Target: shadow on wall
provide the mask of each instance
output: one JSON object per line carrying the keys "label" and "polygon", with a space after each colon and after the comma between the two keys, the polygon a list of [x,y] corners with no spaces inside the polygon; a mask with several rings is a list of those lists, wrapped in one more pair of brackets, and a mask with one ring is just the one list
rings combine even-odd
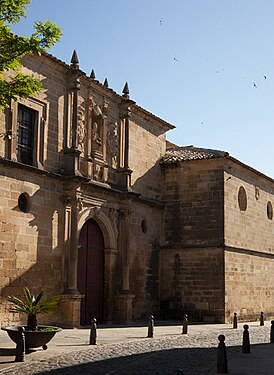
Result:
{"label": "shadow on wall", "polygon": [[150,315],[152,310],[155,316],[158,317],[160,308],[159,302],[160,298],[160,241],[161,235],[163,209],[164,207],[161,201],[161,169],[159,159],[147,172],[136,180],[131,187],[133,191],[140,194],[139,198],[138,207],[135,212],[136,217],[131,226],[132,254],[132,258],[131,264],[135,266],[131,268],[130,275],[130,282],[133,287],[133,292],[135,296],[133,303],[134,311],[141,313],[135,319],[143,319]]}
{"label": "shadow on wall", "polygon": [[[2,243],[13,242],[6,256],[6,262],[5,266],[8,270],[8,275],[11,282],[1,287],[1,296],[3,300],[9,295],[15,295],[23,298],[23,288],[27,285],[34,294],[44,288],[47,295],[59,293],[64,288],[62,271],[63,267],[63,256],[62,252],[64,244],[63,232],[59,229],[64,227],[64,206],[62,200],[63,192],[61,183],[46,176],[41,173],[37,174],[30,171],[31,167],[26,166],[20,170],[7,167],[4,172],[6,177],[10,177],[11,181],[14,180],[14,194],[19,191],[21,198],[21,204],[27,205],[22,211],[17,204],[12,209],[14,215],[10,214],[6,217],[11,216],[11,220],[9,233],[10,239]],[[44,161],[43,166],[55,171],[59,168],[63,152],[57,149],[59,134],[59,128],[54,125],[59,123],[58,103],[61,96],[48,104],[47,119],[47,134],[42,134],[39,142],[47,138],[51,141],[45,143],[46,147],[45,151],[48,158]],[[42,82],[47,96],[47,88],[50,82],[46,77]],[[39,320],[42,324],[43,318],[47,322],[54,318],[43,316]],[[52,161],[50,157],[53,153],[57,155]],[[4,308],[8,311],[8,306],[2,307],[2,313]],[[6,158],[10,158],[7,151]],[[47,102],[48,95],[45,99]]]}
{"label": "shadow on wall", "polygon": [[140,177],[136,179],[134,183],[131,186],[132,190],[136,193],[137,193],[141,194],[141,198],[146,198],[154,200],[160,200],[162,195],[161,184],[161,171],[159,159],[157,162]]}
{"label": "shadow on wall", "polygon": [[[57,293],[63,289],[62,271],[62,249],[63,243],[62,232],[58,229],[63,227],[63,209],[61,205],[60,199],[57,198],[60,193],[60,185],[56,182],[41,179],[41,184],[45,183],[51,185],[51,189],[47,190],[39,188],[35,193],[29,196],[29,212],[21,212],[17,204],[12,210],[19,213],[13,217],[12,222],[20,216],[21,221],[26,223],[19,226],[14,225],[12,230],[9,234],[12,239],[13,247],[7,256],[6,267],[9,267],[8,274],[13,276],[12,281],[1,288],[1,296],[4,300],[8,295],[15,295],[20,298],[23,297],[23,289],[26,285],[34,294],[44,288],[47,295],[52,295]],[[56,196],[56,207],[52,209],[51,198],[52,194]],[[25,172],[24,183],[28,182],[28,174]],[[51,317],[41,316],[40,323],[42,319],[51,320]],[[34,218],[29,219],[30,215]]]}

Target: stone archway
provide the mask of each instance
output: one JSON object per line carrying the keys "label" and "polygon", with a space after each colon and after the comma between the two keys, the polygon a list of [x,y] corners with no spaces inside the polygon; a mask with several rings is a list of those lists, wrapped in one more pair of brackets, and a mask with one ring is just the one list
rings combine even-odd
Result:
{"label": "stone archway", "polygon": [[[95,207],[83,210],[79,216],[78,227],[78,247],[82,246],[82,234],[86,231],[85,227],[91,223],[96,232],[97,240],[100,238],[100,233],[101,231],[103,246],[103,268],[102,273],[98,277],[102,279],[103,285],[103,291],[102,289],[103,299],[102,304],[103,310],[98,319],[107,322],[112,322],[113,310],[114,289],[115,273],[115,268],[117,253],[117,242],[118,232],[115,224],[115,220],[112,220],[102,209],[94,208]],[[81,313],[81,324],[84,323],[83,313]],[[97,267],[101,267],[99,265],[102,260],[97,259],[99,263],[98,263]],[[78,272],[82,272],[81,271],[78,266]],[[100,253],[100,249],[95,250]],[[79,250],[79,256],[80,254],[80,248]],[[79,280],[78,275],[77,278]]]}

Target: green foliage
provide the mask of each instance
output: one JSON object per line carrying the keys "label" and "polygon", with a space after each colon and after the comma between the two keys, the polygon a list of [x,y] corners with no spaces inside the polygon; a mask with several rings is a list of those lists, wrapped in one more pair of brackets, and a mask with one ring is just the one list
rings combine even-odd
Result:
{"label": "green foliage", "polygon": [[[62,34],[59,27],[47,20],[43,24],[41,21],[37,21],[34,26],[34,33],[29,37],[23,36],[19,36],[12,32],[9,25],[19,22],[20,18],[26,16],[26,6],[31,0],[0,0],[0,108],[4,108],[9,107],[11,99],[24,98],[35,94],[40,90],[41,86],[40,81],[33,77],[27,76],[17,70],[21,66],[20,61],[25,55],[32,54],[40,54],[53,46],[60,38]],[[8,74],[4,82],[3,75],[4,71],[10,73],[10,69],[17,74]]]}
{"label": "green foliage", "polygon": [[0,21],[3,21],[8,22],[13,24],[18,23],[21,17],[25,17],[27,8],[26,7],[27,4],[29,4],[30,0],[1,0],[0,3]]}
{"label": "green foliage", "polygon": [[8,296],[8,301],[14,305],[10,308],[10,312],[23,313],[28,314],[26,315],[32,314],[36,315],[40,313],[49,314],[53,313],[58,302],[58,297],[52,296],[48,298],[43,300],[44,290],[41,290],[36,296],[31,293],[29,289],[26,286],[24,289],[25,299],[27,300],[23,301],[15,296]]}

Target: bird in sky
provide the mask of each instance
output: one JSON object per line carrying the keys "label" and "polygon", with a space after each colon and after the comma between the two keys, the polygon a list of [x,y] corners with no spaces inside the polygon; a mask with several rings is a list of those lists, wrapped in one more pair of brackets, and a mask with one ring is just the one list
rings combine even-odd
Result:
{"label": "bird in sky", "polygon": [[218,74],[222,74],[224,72],[224,68],[219,68],[221,69],[216,70],[217,75]]}
{"label": "bird in sky", "polygon": [[178,61],[180,61],[175,57],[174,56],[173,60]]}
{"label": "bird in sky", "polygon": [[264,79],[268,79],[267,78],[264,74]]}
{"label": "bird in sky", "polygon": [[256,89],[257,87],[257,86],[255,82],[253,82],[253,85]]}

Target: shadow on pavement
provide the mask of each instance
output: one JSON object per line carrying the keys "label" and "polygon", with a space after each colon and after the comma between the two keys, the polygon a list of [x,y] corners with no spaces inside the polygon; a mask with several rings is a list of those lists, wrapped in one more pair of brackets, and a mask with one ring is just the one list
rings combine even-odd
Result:
{"label": "shadow on pavement", "polygon": [[[201,375],[212,374],[216,372],[217,348],[177,348],[179,349],[162,350],[127,356],[80,364],[72,366],[64,367],[65,364],[60,359],[59,364],[63,368],[39,372],[40,375],[72,375],[77,374],[132,375],[144,375],[148,374],[159,375]],[[228,347],[227,350],[228,359],[236,355],[241,351],[241,346],[235,347]]]}
{"label": "shadow on pavement", "polygon": [[0,356],[14,356],[16,353],[16,349],[14,348],[0,348]]}
{"label": "shadow on pavement", "polygon": [[[0,357],[3,357],[4,357],[4,361],[1,361],[1,358],[0,359],[0,364],[9,364],[14,362],[14,357],[15,357],[16,353],[16,349],[14,348],[0,348]],[[8,360],[6,359],[10,357],[12,357],[13,358],[12,360]]]}

